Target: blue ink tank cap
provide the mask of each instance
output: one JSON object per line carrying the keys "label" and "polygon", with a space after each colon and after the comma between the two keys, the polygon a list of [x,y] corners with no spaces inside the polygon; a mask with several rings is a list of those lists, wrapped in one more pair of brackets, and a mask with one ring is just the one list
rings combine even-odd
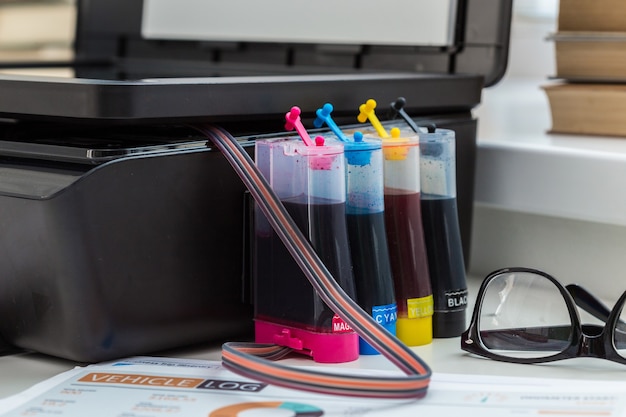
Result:
{"label": "blue ink tank cap", "polygon": [[372,151],[381,149],[382,143],[380,140],[370,139],[365,140],[361,132],[354,132],[354,141],[347,141],[343,142],[345,156],[349,165],[358,166],[362,166],[370,164],[372,155]]}

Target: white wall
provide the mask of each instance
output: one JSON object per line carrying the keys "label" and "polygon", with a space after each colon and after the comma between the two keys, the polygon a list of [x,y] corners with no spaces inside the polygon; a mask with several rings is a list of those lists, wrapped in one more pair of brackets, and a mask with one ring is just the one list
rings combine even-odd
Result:
{"label": "white wall", "polygon": [[556,21],[558,10],[558,0],[519,0],[514,2],[514,13],[511,30],[511,36],[507,77],[546,77],[554,74],[555,70],[554,53],[554,46],[551,42],[546,40],[547,35],[556,31]]}

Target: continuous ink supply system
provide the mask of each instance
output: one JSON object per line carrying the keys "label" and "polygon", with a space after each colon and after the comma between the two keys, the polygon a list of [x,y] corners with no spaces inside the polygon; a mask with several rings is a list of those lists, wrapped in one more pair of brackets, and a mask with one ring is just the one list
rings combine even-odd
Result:
{"label": "continuous ink supply system", "polygon": [[380,123],[375,115],[376,100],[370,99],[360,106],[359,121],[364,122],[368,119],[382,138],[382,146],[384,161],[384,193],[385,223],[398,312],[396,328],[398,337],[404,342],[411,346],[427,344],[432,341],[432,325],[433,301],[421,215],[419,159],[419,137],[412,131],[402,133],[399,128],[393,128],[390,135]]}
{"label": "continuous ink supply system", "polygon": [[228,342],[222,346],[222,361],[224,366],[244,376],[283,386],[321,393],[361,397],[418,399],[424,396],[428,387],[431,372],[427,365],[410,349],[378,324],[374,319],[359,307],[354,301],[339,285],[322,262],[316,251],[294,223],[286,209],[249,156],[233,136],[223,129],[213,126],[198,127],[223,154],[240,177],[274,230],[299,266],[303,274],[325,303],[357,331],[360,336],[404,372],[406,376],[382,376],[354,374],[347,377],[341,374],[320,372],[299,368],[291,368],[269,362],[278,359],[293,351],[291,347],[275,344],[263,344]]}
{"label": "continuous ink supply system", "polygon": [[[385,229],[384,208],[383,163],[381,141],[377,139],[364,139],[362,133],[356,132],[352,141],[337,126],[331,117],[332,107],[331,103],[326,103],[323,107],[317,110],[314,125],[319,128],[325,123],[343,144],[346,164],[346,212],[352,260],[358,304],[382,326],[392,334],[396,334],[397,307],[396,305]],[[362,339],[359,339],[359,349],[361,354],[374,354],[379,353]]]}
{"label": "continuous ink supply system", "polygon": [[456,197],[455,148],[455,132],[444,128],[432,131],[420,133],[420,166],[422,219],[428,257],[428,263],[434,299],[433,334],[435,338],[460,336],[466,327],[467,287],[464,263],[458,218]]}
{"label": "continuous ink supply system", "polygon": [[[354,298],[356,294],[353,275],[346,220],[345,166],[343,148],[340,143],[326,143],[320,135],[312,140],[300,122],[300,108],[294,107],[286,116],[286,129],[298,131],[300,138],[286,138],[257,140],[255,144],[255,160],[258,167],[291,215],[296,224],[309,240],[341,287]],[[311,356],[316,362],[344,362],[354,360],[358,357],[358,338],[355,332],[320,299],[263,215],[257,211],[255,219],[254,287],[255,321],[255,340],[260,343],[271,343],[288,347]]]}

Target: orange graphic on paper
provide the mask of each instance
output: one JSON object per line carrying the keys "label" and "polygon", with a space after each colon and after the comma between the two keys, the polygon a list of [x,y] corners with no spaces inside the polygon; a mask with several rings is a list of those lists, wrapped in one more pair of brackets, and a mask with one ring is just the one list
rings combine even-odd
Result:
{"label": "orange graphic on paper", "polygon": [[208,417],[232,417],[237,416],[238,413],[245,410],[263,408],[276,408],[280,406],[282,402],[250,402],[246,403],[241,403],[232,405],[218,409],[210,413]]}
{"label": "orange graphic on paper", "polygon": [[134,374],[102,373],[97,372],[87,374],[78,380],[82,382],[106,384],[119,384],[141,386],[145,386],[179,388],[194,388],[201,384],[205,380],[198,378],[185,378],[166,376],[157,376]]}
{"label": "orange graphic on paper", "polygon": [[207,417],[237,417],[241,411],[265,408],[287,409],[294,412],[294,416],[320,417],[324,415],[323,411],[317,407],[305,404],[286,402],[276,402],[269,401],[265,402],[250,402],[234,404],[219,408],[211,412]]}

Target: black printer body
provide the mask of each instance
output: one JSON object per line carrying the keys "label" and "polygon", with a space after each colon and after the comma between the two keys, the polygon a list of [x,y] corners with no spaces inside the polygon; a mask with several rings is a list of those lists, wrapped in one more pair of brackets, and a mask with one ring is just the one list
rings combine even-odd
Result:
{"label": "black printer body", "polygon": [[[372,97],[379,102],[378,116],[386,121],[388,105],[399,96],[407,98],[406,111],[418,122],[456,130],[458,207],[465,257],[469,260],[476,146],[476,123],[471,110],[480,103],[481,89],[500,80],[506,68],[512,2],[495,0],[452,0],[451,37],[447,45],[321,44],[308,42],[186,39],[145,36],[146,1],[79,0],[74,61],[54,64],[71,69],[71,76],[12,75],[19,64],[0,64],[0,316],[0,339],[13,346],[78,361],[89,362],[201,343],[248,337],[252,328],[250,252],[252,202],[242,183],[221,154],[192,125],[216,123],[235,135],[252,155],[255,138],[284,135],[284,115],[294,104],[302,108],[303,121],[311,128],[315,110],[328,101],[335,105],[335,120],[342,126],[355,125],[359,104]],[[46,64],[23,63],[30,68]]]}

